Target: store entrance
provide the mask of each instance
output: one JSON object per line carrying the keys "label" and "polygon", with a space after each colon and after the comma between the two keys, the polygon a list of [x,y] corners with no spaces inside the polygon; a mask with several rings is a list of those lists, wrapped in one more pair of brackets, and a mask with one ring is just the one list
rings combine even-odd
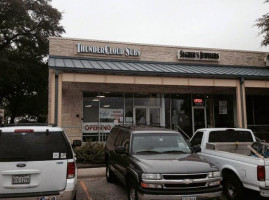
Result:
{"label": "store entrance", "polygon": [[158,106],[135,106],[134,109],[134,124],[137,125],[145,125],[156,126],[160,126],[160,118],[161,108]]}
{"label": "store entrance", "polygon": [[207,127],[206,109],[205,107],[193,107],[192,110],[192,119],[193,133],[198,129]]}

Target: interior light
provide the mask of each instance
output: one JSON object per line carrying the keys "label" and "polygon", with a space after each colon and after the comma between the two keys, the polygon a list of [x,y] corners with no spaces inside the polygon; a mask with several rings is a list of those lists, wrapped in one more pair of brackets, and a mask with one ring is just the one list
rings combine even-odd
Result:
{"label": "interior light", "polygon": [[104,98],[106,96],[102,95],[98,95],[97,97],[100,98]]}
{"label": "interior light", "polygon": [[102,107],[106,108],[110,107],[110,105],[105,105]]}
{"label": "interior light", "polygon": [[93,107],[91,106],[93,105],[87,105],[84,107],[89,108]]}
{"label": "interior light", "polygon": [[98,102],[100,100],[98,99],[93,99],[92,101]]}

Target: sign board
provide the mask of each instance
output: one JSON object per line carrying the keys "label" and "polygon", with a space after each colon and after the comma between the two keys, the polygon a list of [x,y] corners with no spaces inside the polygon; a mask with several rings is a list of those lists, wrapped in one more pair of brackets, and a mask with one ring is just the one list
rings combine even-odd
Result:
{"label": "sign board", "polygon": [[110,47],[109,45],[103,46],[92,46],[82,45],[81,43],[77,43],[79,44],[76,44],[77,53],[88,53],[95,54],[112,55],[118,55],[123,56],[123,55],[127,57],[129,56],[132,57],[138,57],[142,54],[141,53],[139,50],[130,48],[129,47],[121,48]]}
{"label": "sign board", "polygon": [[114,123],[106,122],[100,122],[100,125],[98,125],[98,122],[91,122],[87,123],[83,123],[83,133],[98,133],[100,130],[100,133],[109,133],[114,126]]}
{"label": "sign board", "polygon": [[100,119],[119,119],[117,120],[123,119],[123,109],[114,109],[100,108]]}
{"label": "sign board", "polygon": [[219,113],[220,115],[224,115],[225,114],[226,116],[227,112],[227,101],[223,100],[219,101]]}
{"label": "sign board", "polygon": [[208,61],[219,61],[220,59],[220,53],[218,52],[207,51],[191,50],[178,50],[178,59],[181,60],[191,60]]}
{"label": "sign board", "polygon": [[204,106],[204,99],[202,98],[194,98],[193,101],[193,106]]}

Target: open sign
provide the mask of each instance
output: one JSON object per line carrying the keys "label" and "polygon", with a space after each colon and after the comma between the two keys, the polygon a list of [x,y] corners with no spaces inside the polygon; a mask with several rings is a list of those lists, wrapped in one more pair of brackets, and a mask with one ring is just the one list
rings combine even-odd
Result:
{"label": "open sign", "polygon": [[196,106],[203,106],[204,104],[204,100],[200,98],[197,98],[193,99],[193,105]]}

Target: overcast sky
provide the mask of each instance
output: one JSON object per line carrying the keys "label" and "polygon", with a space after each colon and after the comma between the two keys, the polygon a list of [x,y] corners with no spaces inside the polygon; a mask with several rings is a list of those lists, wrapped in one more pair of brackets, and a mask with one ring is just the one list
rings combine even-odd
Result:
{"label": "overcast sky", "polygon": [[269,12],[269,3],[264,3],[264,0],[52,0],[52,5],[64,14],[61,22],[66,31],[63,37],[91,39],[128,42],[180,46],[219,48],[244,50],[265,51],[269,51],[269,47],[261,47],[262,36],[259,36],[259,29],[255,27],[256,19]]}

